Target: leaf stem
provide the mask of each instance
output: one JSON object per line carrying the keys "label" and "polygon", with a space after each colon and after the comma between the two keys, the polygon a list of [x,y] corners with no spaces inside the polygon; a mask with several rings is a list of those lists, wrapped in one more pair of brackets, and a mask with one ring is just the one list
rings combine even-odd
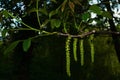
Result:
{"label": "leaf stem", "polygon": [[37,0],[36,3],[36,8],[37,8],[36,12],[38,23],[41,30],[41,25],[39,15],[39,0]]}
{"label": "leaf stem", "polygon": [[32,27],[26,24],[22,21],[18,19],[10,13],[8,12],[7,12],[11,17],[15,19],[22,24],[32,30],[38,31],[39,33],[40,30]]}

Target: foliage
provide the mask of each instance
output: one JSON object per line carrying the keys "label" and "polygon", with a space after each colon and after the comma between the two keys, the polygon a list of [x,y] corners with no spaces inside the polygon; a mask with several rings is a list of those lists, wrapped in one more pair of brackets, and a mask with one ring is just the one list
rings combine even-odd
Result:
{"label": "foliage", "polygon": [[23,49],[26,53],[31,45],[31,39],[26,39],[27,40],[24,40],[23,45]]}
{"label": "foliage", "polygon": [[[6,38],[10,36],[11,39],[14,33],[15,34],[20,33],[20,31],[26,32],[27,31],[30,33],[29,31],[32,31],[36,33],[31,37],[29,34],[27,38],[20,39],[10,44],[4,53],[5,54],[10,53],[8,52],[13,51],[22,41],[22,47],[24,52],[25,52],[29,51],[32,44],[32,40],[33,40],[40,37],[55,35],[59,36],[68,37],[66,40],[65,48],[66,54],[66,71],[69,77],[70,75],[71,77],[71,51],[73,51],[74,61],[78,62],[78,54],[76,53],[80,53],[80,60],[81,66],[84,66],[85,62],[85,48],[84,39],[87,38],[89,39],[90,51],[91,58],[91,62],[94,62],[95,51],[94,42],[94,36],[97,32],[101,32],[101,30],[106,31],[116,31],[118,30],[114,30],[111,26],[109,20],[115,20],[115,23],[113,24],[119,24],[118,18],[115,18],[114,17],[113,14],[110,10],[114,9],[115,7],[115,2],[118,3],[117,0],[113,0],[113,2],[110,9],[106,6],[111,3],[109,2],[112,0],[103,1],[105,0],[99,0],[97,4],[90,4],[91,0],[57,0],[59,1],[53,0],[44,0],[46,1],[38,0],[30,0],[27,2],[24,0],[10,0],[6,2],[2,0],[0,4],[1,8],[1,13],[0,11],[1,19],[0,17],[1,25],[1,32],[3,39],[4,37]],[[36,20],[37,20],[36,24],[38,24],[37,26],[28,24],[24,22],[24,18],[29,15],[36,16]],[[93,15],[92,14],[96,15],[95,18],[92,18]],[[71,49],[70,47],[72,43],[73,48]],[[4,7],[2,3],[4,3],[5,6]],[[10,3],[11,4],[7,6],[8,3]],[[73,42],[71,42],[71,39],[73,39]],[[79,43],[79,46],[76,44]],[[95,20],[95,24],[93,23]],[[115,29],[117,28],[115,27],[114,27]],[[120,34],[120,33],[118,34],[119,36]],[[10,8],[8,7],[11,6]],[[32,14],[34,13],[35,15]],[[35,22],[30,22],[33,23]]]}

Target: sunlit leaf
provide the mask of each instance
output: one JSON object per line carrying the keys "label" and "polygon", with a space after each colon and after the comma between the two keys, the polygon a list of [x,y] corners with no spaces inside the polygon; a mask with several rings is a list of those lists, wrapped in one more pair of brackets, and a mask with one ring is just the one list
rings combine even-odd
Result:
{"label": "sunlit leaf", "polygon": [[47,10],[45,9],[40,9],[39,11],[43,14],[47,16],[48,14]]}
{"label": "sunlit leaf", "polygon": [[31,45],[31,39],[27,39],[23,41],[23,49],[26,53],[27,52]]}
{"label": "sunlit leaf", "polygon": [[68,3],[70,8],[73,13],[74,11],[75,6],[73,2],[69,1],[69,3]]}
{"label": "sunlit leaf", "polygon": [[61,20],[56,20],[55,27],[58,28],[59,28],[61,24]]}
{"label": "sunlit leaf", "polygon": [[41,28],[45,27],[49,22],[48,18],[47,20],[46,20],[42,23]]}
{"label": "sunlit leaf", "polygon": [[49,13],[49,18],[50,18],[54,15],[58,13],[58,10],[54,10]]}
{"label": "sunlit leaf", "polygon": [[3,13],[4,17],[8,18],[9,16],[8,12],[9,11],[5,10],[3,12],[2,10],[2,15]]}
{"label": "sunlit leaf", "polygon": [[6,54],[12,51],[13,51],[13,49],[17,46],[20,41],[21,40],[17,41],[16,41],[10,44],[6,50],[5,49],[4,54]]}
{"label": "sunlit leaf", "polygon": [[111,12],[105,11],[102,13],[102,16],[108,18],[112,19],[112,15],[109,13]]}
{"label": "sunlit leaf", "polygon": [[36,12],[38,10],[35,8],[30,8],[32,9],[28,10],[28,13]]}
{"label": "sunlit leaf", "polygon": [[73,0],[74,3],[79,5],[82,6],[82,5],[79,0]]}
{"label": "sunlit leaf", "polygon": [[99,15],[103,14],[102,13],[102,10],[99,6],[95,5],[91,5],[93,6],[90,6],[89,10]]}
{"label": "sunlit leaf", "polygon": [[67,1],[68,0],[65,0],[62,4],[61,11],[63,12],[65,8]]}
{"label": "sunlit leaf", "polygon": [[9,30],[6,29],[2,30],[2,36],[3,38],[7,35],[6,34],[8,31]]}
{"label": "sunlit leaf", "polygon": [[54,28],[54,27],[59,28],[61,24],[61,20],[53,19],[51,21],[51,27]]}
{"label": "sunlit leaf", "polygon": [[83,12],[82,19],[82,20],[87,21],[88,18],[90,18],[90,14],[86,12],[84,14]]}

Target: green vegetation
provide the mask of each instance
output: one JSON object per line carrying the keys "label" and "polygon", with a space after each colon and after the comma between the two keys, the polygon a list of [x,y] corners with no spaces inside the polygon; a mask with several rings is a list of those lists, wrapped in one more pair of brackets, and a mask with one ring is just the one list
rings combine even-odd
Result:
{"label": "green vegetation", "polygon": [[116,14],[115,10],[119,11],[118,5],[120,2],[117,0],[96,0],[96,3],[92,0],[0,0],[0,31],[1,35],[0,48],[0,80],[116,80],[120,79],[120,63],[119,65],[120,59],[120,39],[119,24],[120,18],[117,16],[113,16]]}

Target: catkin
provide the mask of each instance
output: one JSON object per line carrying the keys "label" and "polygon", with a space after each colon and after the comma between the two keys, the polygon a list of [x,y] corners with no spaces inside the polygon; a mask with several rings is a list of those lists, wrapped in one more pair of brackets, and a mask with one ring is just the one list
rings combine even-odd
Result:
{"label": "catkin", "polygon": [[70,43],[71,37],[69,35],[66,41],[66,71],[68,76],[70,77],[71,76],[70,67]]}
{"label": "catkin", "polygon": [[88,42],[90,42],[91,54],[91,62],[94,62],[94,53],[95,55],[94,50],[94,45],[93,40],[94,36],[93,33],[90,37],[90,41]]}
{"label": "catkin", "polygon": [[84,64],[84,50],[83,39],[81,39],[80,42],[80,50],[81,62],[81,66],[85,65]]}
{"label": "catkin", "polygon": [[74,60],[77,61],[77,44],[78,38],[74,38],[73,41],[73,50]]}

